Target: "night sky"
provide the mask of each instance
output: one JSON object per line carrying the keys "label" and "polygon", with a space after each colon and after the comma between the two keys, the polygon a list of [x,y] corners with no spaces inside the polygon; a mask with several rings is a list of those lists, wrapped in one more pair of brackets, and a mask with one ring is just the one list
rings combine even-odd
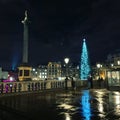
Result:
{"label": "night sky", "polygon": [[91,64],[95,64],[97,62],[101,62],[106,60],[108,54],[120,48],[120,0],[70,0],[13,0],[0,0],[0,42],[1,40],[0,47],[0,66],[4,68],[10,68],[15,67],[22,62],[22,53],[23,31],[23,25],[21,22],[24,18],[24,14],[25,10],[28,10],[28,16],[30,21],[29,30],[29,64],[34,66],[41,64],[46,64],[50,61],[59,61],[63,62],[64,57],[69,57],[72,62],[79,63],[80,59],[82,43],[83,38],[85,37],[89,53],[89,56]]}

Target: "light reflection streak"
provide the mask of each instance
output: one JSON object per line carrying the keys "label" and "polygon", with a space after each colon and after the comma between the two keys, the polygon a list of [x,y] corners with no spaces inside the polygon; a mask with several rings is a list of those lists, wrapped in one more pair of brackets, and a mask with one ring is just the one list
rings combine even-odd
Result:
{"label": "light reflection streak", "polygon": [[63,103],[64,104],[58,105],[58,107],[63,108],[69,110],[73,107],[73,106]]}
{"label": "light reflection streak", "polygon": [[99,98],[97,98],[98,104],[98,110],[99,112],[102,113],[102,114],[101,114],[100,115],[101,117],[103,113],[105,112],[104,111],[104,109],[103,102],[104,104],[103,99],[104,93],[100,91],[95,93],[98,93],[95,95]]}
{"label": "light reflection streak", "polygon": [[103,101],[103,97],[102,99],[103,95],[99,95],[98,98],[99,96],[98,101],[99,101],[98,106],[98,110],[101,114],[102,113],[104,112]]}
{"label": "light reflection streak", "polygon": [[66,103],[62,103],[62,101],[60,105],[58,105],[58,109],[59,108],[66,110],[61,114],[64,114],[65,118],[65,120],[71,120],[71,114],[70,116],[71,112],[69,111],[74,111],[75,110],[74,106],[68,104],[69,102],[68,101],[72,100],[68,98],[67,99],[66,98],[64,102]]}
{"label": "light reflection streak", "polygon": [[120,104],[120,93],[116,92],[115,91],[116,96],[115,94],[114,99],[115,104]]}
{"label": "light reflection streak", "polygon": [[113,92],[117,95],[114,96],[114,102],[116,106],[116,109],[115,110],[117,114],[120,114],[120,93],[118,92]]}
{"label": "light reflection streak", "polygon": [[71,120],[70,113],[68,113],[70,109],[71,110],[73,106],[69,105],[65,103],[62,104],[57,107],[62,108],[66,110],[68,110],[62,114],[66,115],[65,116],[65,120]]}
{"label": "light reflection streak", "polygon": [[91,114],[90,101],[90,97],[89,92],[90,91],[87,90],[83,91],[83,94],[81,99],[82,107],[83,116],[85,119],[86,120],[90,120]]}
{"label": "light reflection streak", "polygon": [[65,120],[71,120],[70,114],[69,113],[65,113]]}

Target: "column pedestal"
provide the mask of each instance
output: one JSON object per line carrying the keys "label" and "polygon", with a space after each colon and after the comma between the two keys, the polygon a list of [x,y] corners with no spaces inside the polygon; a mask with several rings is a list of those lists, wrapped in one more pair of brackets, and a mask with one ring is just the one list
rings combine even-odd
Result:
{"label": "column pedestal", "polygon": [[31,73],[32,67],[31,67],[27,65],[23,64],[24,65],[20,65],[18,68],[18,77],[19,81],[31,81]]}

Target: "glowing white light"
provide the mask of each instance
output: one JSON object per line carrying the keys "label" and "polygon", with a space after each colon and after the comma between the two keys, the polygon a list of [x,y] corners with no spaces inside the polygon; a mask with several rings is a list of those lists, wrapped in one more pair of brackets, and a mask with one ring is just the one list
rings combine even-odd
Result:
{"label": "glowing white light", "polygon": [[118,65],[120,65],[120,61],[117,61]]}
{"label": "glowing white light", "polygon": [[13,79],[13,77],[10,77],[10,81],[14,80]]}
{"label": "glowing white light", "polygon": [[101,64],[97,64],[97,68],[99,68],[103,66]]}
{"label": "glowing white light", "polygon": [[86,40],[87,39],[83,39],[84,43]]}
{"label": "glowing white light", "polygon": [[34,71],[35,71],[35,68],[31,69]]}
{"label": "glowing white light", "polygon": [[77,66],[77,69],[79,69],[79,66]]}
{"label": "glowing white light", "polygon": [[62,78],[60,77],[58,77],[58,80],[62,80]]}
{"label": "glowing white light", "polygon": [[115,64],[111,64],[111,67],[115,66],[113,65]]}
{"label": "glowing white light", "polygon": [[64,60],[67,65],[69,61],[69,58],[65,58]]}

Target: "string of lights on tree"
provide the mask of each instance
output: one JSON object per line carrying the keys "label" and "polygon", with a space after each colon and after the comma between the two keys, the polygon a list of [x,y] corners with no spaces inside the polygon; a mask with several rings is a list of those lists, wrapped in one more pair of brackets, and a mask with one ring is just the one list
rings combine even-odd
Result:
{"label": "string of lights on tree", "polygon": [[89,61],[87,48],[86,44],[86,40],[84,39],[83,38],[83,43],[81,56],[80,69],[80,79],[83,80],[87,80],[88,76],[90,72],[90,68]]}

